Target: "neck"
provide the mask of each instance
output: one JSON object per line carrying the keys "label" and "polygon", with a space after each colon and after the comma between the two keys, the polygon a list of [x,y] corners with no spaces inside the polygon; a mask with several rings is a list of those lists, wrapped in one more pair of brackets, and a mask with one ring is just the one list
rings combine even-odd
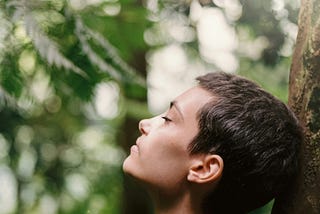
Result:
{"label": "neck", "polygon": [[152,198],[154,203],[155,209],[155,214],[201,214],[201,204],[200,200],[201,196],[196,198],[191,196],[192,195],[188,192],[189,193],[183,193],[183,194],[179,196],[175,195],[170,195],[172,196],[158,194],[153,196]]}

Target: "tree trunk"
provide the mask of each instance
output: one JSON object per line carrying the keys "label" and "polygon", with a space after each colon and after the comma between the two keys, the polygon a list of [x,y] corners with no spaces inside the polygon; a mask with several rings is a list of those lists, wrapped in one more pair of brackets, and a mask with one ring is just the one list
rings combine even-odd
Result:
{"label": "tree trunk", "polygon": [[320,12],[320,0],[302,0],[301,5],[298,24],[299,28],[295,50],[293,56],[290,74],[289,91],[289,105],[296,114],[305,129],[305,140],[302,146],[301,159],[301,169],[295,183],[285,196],[276,199],[272,213],[291,214],[305,213],[309,214],[320,213]]}

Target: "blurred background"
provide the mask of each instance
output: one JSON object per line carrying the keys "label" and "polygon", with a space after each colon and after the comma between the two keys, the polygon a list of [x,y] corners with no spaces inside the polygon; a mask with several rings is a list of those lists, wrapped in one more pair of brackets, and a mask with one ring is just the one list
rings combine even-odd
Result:
{"label": "blurred background", "polygon": [[[164,111],[172,99],[184,90],[192,86],[196,76],[209,72],[221,70],[242,75],[257,82],[268,91],[286,102],[290,62],[297,31],[297,22],[299,6],[298,0],[199,0],[144,0],[0,0],[0,214],[23,213],[107,213],[141,213],[152,213],[152,207],[145,194],[131,179],[124,176],[120,167],[129,149],[138,135],[137,126],[139,120]],[[251,213],[270,213],[272,203]]]}

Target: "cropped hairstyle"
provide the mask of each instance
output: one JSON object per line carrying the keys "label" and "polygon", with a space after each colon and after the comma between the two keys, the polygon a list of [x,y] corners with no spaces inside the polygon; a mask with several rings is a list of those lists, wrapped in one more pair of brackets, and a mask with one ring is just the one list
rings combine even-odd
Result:
{"label": "cropped hairstyle", "polygon": [[217,188],[212,193],[208,195],[203,205],[205,213],[245,213],[263,205],[285,190],[287,182],[297,173],[299,160],[299,150],[303,137],[301,126],[293,113],[286,105],[254,83],[244,78],[235,75],[218,72],[198,77],[199,86],[213,94],[213,99],[198,111],[199,132],[189,145],[190,154],[205,153],[219,154],[224,162],[223,174]]}

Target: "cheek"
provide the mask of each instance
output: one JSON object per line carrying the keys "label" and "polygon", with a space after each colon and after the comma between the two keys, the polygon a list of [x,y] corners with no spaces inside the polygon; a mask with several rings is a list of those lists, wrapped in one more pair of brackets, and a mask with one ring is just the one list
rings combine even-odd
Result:
{"label": "cheek", "polygon": [[188,171],[187,162],[187,157],[185,152],[181,150],[175,148],[165,149],[163,147],[155,151],[154,151],[152,155],[147,157],[147,156],[142,160],[140,169],[142,170],[140,179],[152,185],[157,186],[161,188],[174,188],[180,181],[185,179],[187,175]]}
{"label": "cheek", "polygon": [[161,132],[160,132],[153,136],[150,136],[149,143],[150,149],[152,149],[154,153],[158,153],[161,156],[167,156],[171,154],[173,155],[186,153],[187,150],[186,150],[189,138],[185,135],[185,133],[172,130],[173,131]]}
{"label": "cheek", "polygon": [[152,167],[157,167],[156,165],[163,167],[167,167],[169,169],[180,166],[184,167],[189,156],[187,148],[189,141],[186,141],[185,137],[181,136],[177,136],[174,132],[169,135],[159,135],[156,140],[148,143],[145,148],[141,148],[141,156],[145,155],[144,163],[147,164],[152,161],[155,165]]}

